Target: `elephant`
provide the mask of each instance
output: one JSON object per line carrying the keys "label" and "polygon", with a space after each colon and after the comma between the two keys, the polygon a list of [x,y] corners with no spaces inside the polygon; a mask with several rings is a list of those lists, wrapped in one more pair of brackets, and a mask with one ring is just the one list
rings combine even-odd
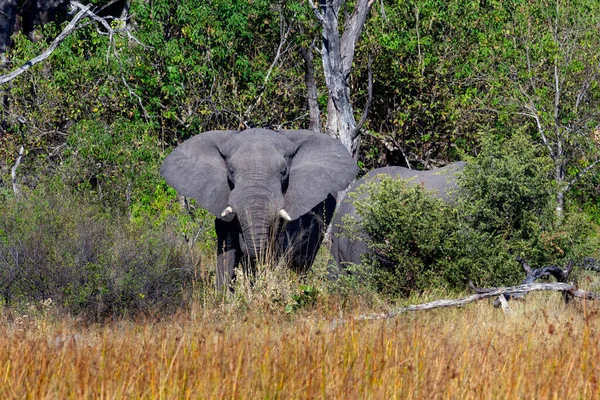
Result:
{"label": "elephant", "polygon": [[328,266],[329,279],[335,280],[345,272],[345,266],[349,264],[360,265],[362,256],[368,252],[366,233],[362,231],[349,233],[346,225],[348,217],[360,223],[361,218],[358,214],[354,205],[355,197],[349,194],[357,191],[360,186],[367,182],[380,181],[382,176],[389,176],[395,179],[410,179],[409,184],[420,184],[426,189],[431,190],[433,195],[445,201],[452,201],[452,195],[457,190],[456,173],[461,171],[465,167],[465,162],[459,161],[437,169],[422,171],[395,166],[386,167],[373,170],[352,184],[345,197],[341,201],[332,223],[331,234],[331,245],[330,250],[332,258]]}
{"label": "elephant", "polygon": [[312,265],[336,206],[335,195],[349,185],[359,171],[356,162],[340,141],[327,135],[306,130],[287,130],[249,129],[242,131],[211,131],[198,134],[179,145],[163,162],[160,172],[170,186],[174,187],[180,195],[193,198],[214,216],[217,239],[217,269],[216,286],[220,289],[231,288],[237,266],[242,261],[244,266],[252,266],[263,259],[270,248],[277,261],[285,256],[291,267],[300,272],[306,272]]}

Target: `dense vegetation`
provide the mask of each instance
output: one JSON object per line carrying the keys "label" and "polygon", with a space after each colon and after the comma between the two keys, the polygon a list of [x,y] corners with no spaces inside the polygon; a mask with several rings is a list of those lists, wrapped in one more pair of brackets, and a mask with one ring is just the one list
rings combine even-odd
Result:
{"label": "dense vegetation", "polygon": [[514,260],[515,255],[524,257],[534,265],[566,265],[569,259],[580,264],[589,256],[596,253],[600,243],[595,227],[587,215],[573,211],[562,221],[554,211],[553,193],[549,172],[552,168],[548,159],[543,156],[543,148],[530,144],[525,136],[515,134],[512,138],[499,141],[492,138],[483,138],[478,156],[469,158],[464,170],[457,176],[458,188],[453,192],[453,202],[446,202],[432,196],[421,186],[412,184],[407,180],[394,180],[386,176],[379,182],[369,182],[359,187],[354,200],[361,222],[349,219],[352,234],[362,227],[368,235],[370,254],[366,256],[363,265],[353,271],[364,281],[385,292],[409,294],[437,287],[450,288],[465,287],[469,280],[480,286],[504,286],[514,284],[524,277],[522,269]]}
{"label": "dense vegetation", "polygon": [[[49,298],[76,313],[84,312],[96,318],[127,312],[172,309],[209,288],[214,274],[212,217],[191,203],[181,201],[157,174],[162,159],[177,143],[203,130],[252,127],[308,127],[304,61],[299,52],[319,38],[319,27],[307,2],[167,0],[132,0],[128,27],[140,43],[121,36],[100,36],[92,24],[75,32],[59,46],[50,58],[2,88],[3,110],[0,137],[0,291],[2,304],[14,306]],[[439,236],[441,241],[410,255],[411,269],[436,268],[445,263],[447,285],[462,286],[467,268],[482,268],[481,283],[514,282],[518,275],[506,265],[510,252],[528,257],[532,263],[559,263],[570,257],[595,256],[589,244],[600,221],[599,195],[594,166],[598,158],[598,71],[600,4],[590,0],[567,2],[415,0],[374,5],[358,45],[350,87],[358,114],[366,102],[369,64],[374,77],[373,102],[364,128],[359,163],[363,170],[390,164],[427,168],[459,159],[471,160],[463,181],[471,191],[460,212],[451,211],[413,191],[410,203],[435,209],[414,227],[414,235]],[[47,41],[33,42],[17,33],[4,73],[26,62],[47,47]],[[320,108],[324,114],[328,98],[318,53],[314,56]],[[10,174],[21,144],[27,152],[17,172],[21,195],[14,194]],[[280,306],[309,303],[306,288],[291,296],[274,295]],[[64,24],[49,24],[38,28],[45,38],[54,38]],[[387,222],[386,230],[406,225],[403,219]],[[410,283],[423,290],[432,274],[423,274],[424,281]],[[283,32],[285,40],[280,58],[275,59]],[[467,230],[473,239],[466,244],[460,235]],[[388,291],[397,294],[399,288],[387,285]],[[482,254],[465,245],[480,246]]]}

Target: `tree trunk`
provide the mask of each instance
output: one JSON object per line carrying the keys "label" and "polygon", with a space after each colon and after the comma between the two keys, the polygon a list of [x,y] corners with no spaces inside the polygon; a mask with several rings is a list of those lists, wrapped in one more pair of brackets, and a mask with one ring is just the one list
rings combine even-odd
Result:
{"label": "tree trunk", "polygon": [[564,207],[566,187],[565,181],[564,162],[563,158],[562,149],[559,147],[558,156],[555,160],[555,176],[554,178],[558,189],[556,195],[556,206],[555,211],[557,219],[558,224],[562,223],[564,215]]}
{"label": "tree trunk", "polygon": [[329,95],[326,131],[330,136],[338,137],[353,156],[357,156],[360,139],[360,127],[355,120],[353,107],[350,97],[349,78],[351,71],[355,48],[368,14],[375,0],[360,0],[356,1],[352,14],[346,18],[344,25],[344,31],[341,36],[338,28],[340,9],[344,2],[340,0],[320,0],[320,12],[314,5],[311,0],[308,0],[322,26],[322,48],[321,52],[326,83]]}
{"label": "tree trunk", "polygon": [[301,47],[300,52],[304,60],[305,76],[305,83],[307,91],[307,95],[309,111],[309,129],[315,132],[321,132],[320,115],[319,105],[318,104],[317,89],[314,72],[314,64],[313,66],[314,59],[311,46],[307,47]]}

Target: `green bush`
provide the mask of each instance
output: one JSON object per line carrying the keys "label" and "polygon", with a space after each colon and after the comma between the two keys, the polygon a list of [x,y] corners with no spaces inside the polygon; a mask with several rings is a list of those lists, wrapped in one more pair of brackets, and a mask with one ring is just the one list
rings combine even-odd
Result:
{"label": "green bush", "polygon": [[459,201],[461,209],[472,225],[481,231],[501,236],[509,241],[533,237],[537,228],[548,229],[554,225],[553,195],[554,191],[551,178],[552,166],[551,160],[544,154],[544,150],[522,135],[516,135],[509,139],[496,139],[491,136],[482,139],[482,148],[477,156],[469,159],[458,182],[462,190],[461,197]]}
{"label": "green bush", "polygon": [[172,311],[187,303],[192,294],[192,288],[212,279],[199,273],[199,256],[195,248],[188,245],[178,232],[176,220],[167,220],[158,227],[151,221],[132,221],[126,216],[109,213],[82,196],[70,193],[64,186],[44,184],[18,199],[7,199],[0,210],[0,303],[10,307],[21,307],[51,298],[53,303],[72,314],[83,315],[92,321],[120,315],[136,315],[140,313],[160,313]]}
{"label": "green bush", "polygon": [[482,140],[482,147],[477,157],[469,160],[458,182],[461,189],[461,194],[458,200],[460,211],[467,223],[479,232],[484,232],[493,236],[511,252],[524,258],[533,266],[556,264],[563,265],[570,259],[578,260],[598,250],[598,237],[594,224],[585,216],[571,209],[563,221],[557,220],[555,210],[555,189],[552,178],[553,167],[544,147],[535,144],[525,135],[517,134],[509,139],[496,139],[490,136]]}
{"label": "green bush", "polygon": [[525,277],[520,266],[513,258],[518,254],[535,267],[553,264],[563,266],[570,258],[577,262],[587,256],[593,256],[599,247],[597,228],[585,215],[571,212],[560,224],[556,219],[553,207],[553,189],[550,178],[551,167],[542,155],[543,149],[538,148],[523,136],[517,135],[501,142],[486,138],[477,158],[471,158],[458,179],[460,189],[453,205],[432,196],[419,185],[412,185],[405,181],[385,177],[378,183],[368,183],[362,186],[356,195],[355,207],[363,222],[350,228],[356,235],[362,228],[367,234],[367,244],[369,251],[357,272],[381,292],[404,295],[434,287],[462,288],[469,279],[479,286],[491,286],[516,284]]}
{"label": "green bush", "polygon": [[360,188],[359,197],[366,195],[368,200],[356,201],[357,211],[362,218],[362,226],[369,238],[367,244],[370,251],[363,261],[363,268],[367,268],[361,275],[368,277],[374,287],[382,293],[406,296],[413,292],[435,287],[460,288],[470,279],[479,285],[492,285],[501,284],[517,277],[519,272],[518,264],[510,262],[510,255],[491,235],[478,232],[466,223],[456,208],[432,196],[419,185],[411,185],[407,180],[396,180],[385,176],[379,183],[368,183]]}

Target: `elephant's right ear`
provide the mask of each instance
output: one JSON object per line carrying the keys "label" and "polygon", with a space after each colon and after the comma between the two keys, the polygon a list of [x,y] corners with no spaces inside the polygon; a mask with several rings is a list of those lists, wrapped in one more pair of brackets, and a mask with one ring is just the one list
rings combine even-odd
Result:
{"label": "elephant's right ear", "polygon": [[193,198],[204,208],[214,215],[220,217],[222,212],[228,205],[230,190],[227,178],[227,167],[219,149],[236,131],[209,131],[195,136],[179,145],[164,161],[159,172],[166,180],[169,185],[176,189],[180,195]]}

